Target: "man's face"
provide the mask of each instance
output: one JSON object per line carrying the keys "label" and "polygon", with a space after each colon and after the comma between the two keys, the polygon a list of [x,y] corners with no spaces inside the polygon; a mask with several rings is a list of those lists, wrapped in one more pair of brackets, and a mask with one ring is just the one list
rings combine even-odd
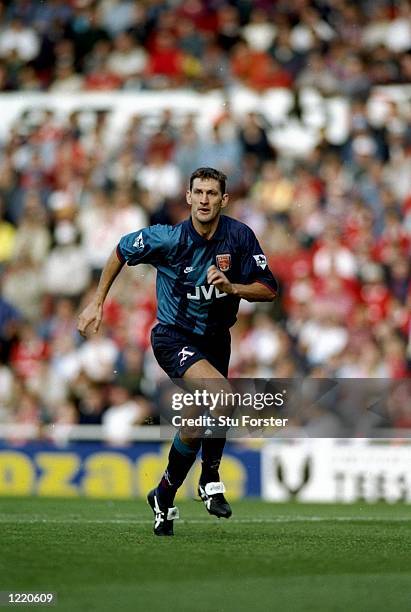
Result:
{"label": "man's face", "polygon": [[187,191],[186,195],[187,201],[191,209],[192,217],[200,223],[210,223],[218,216],[222,208],[226,206],[228,202],[228,194],[222,194],[219,182],[214,179],[207,179],[195,178],[193,182],[192,189]]}

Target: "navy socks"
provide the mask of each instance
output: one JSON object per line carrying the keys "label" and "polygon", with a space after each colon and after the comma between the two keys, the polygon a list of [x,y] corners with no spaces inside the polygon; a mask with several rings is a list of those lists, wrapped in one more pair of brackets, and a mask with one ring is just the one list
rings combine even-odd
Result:
{"label": "navy socks", "polygon": [[226,438],[216,438],[192,439],[193,445],[189,445],[181,441],[177,433],[169,452],[167,467],[157,488],[157,492],[161,504],[169,507],[173,505],[175,496],[178,489],[182,484],[195,461],[200,445],[202,446],[202,470],[200,480],[200,484],[203,486],[209,482],[217,482],[220,480],[219,475],[219,468],[224,448],[226,442]]}
{"label": "navy socks", "polygon": [[202,440],[202,470],[199,484],[204,485],[210,482],[217,482],[220,480],[218,472],[224,448],[226,441],[226,437],[220,438],[207,437]]}
{"label": "navy socks", "polygon": [[173,505],[175,495],[178,489],[184,481],[195,460],[201,444],[201,439],[192,439],[192,445],[184,444],[177,433],[170,449],[167,468],[157,488],[157,491],[161,504],[169,507]]}

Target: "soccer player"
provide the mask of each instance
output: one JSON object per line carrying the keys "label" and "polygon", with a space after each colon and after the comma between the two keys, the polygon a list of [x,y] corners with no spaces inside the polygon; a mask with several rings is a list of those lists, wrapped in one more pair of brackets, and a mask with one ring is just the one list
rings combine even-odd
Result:
{"label": "soccer player", "polygon": [[[228,204],[229,197],[226,191],[226,175],[212,168],[199,168],[191,175],[186,197],[191,213],[190,218],[176,226],[154,225],[123,236],[104,267],[95,296],[79,316],[78,329],[83,336],[89,326],[96,332],[102,319],[103,304],[111,285],[125,263],[132,266],[141,263],[151,263],[157,270],[158,324],[152,329],[151,338],[154,355],[161,366],[171,379],[221,379],[227,378],[230,353],[230,328],[235,322],[240,300],[255,301],[273,301],[277,291],[277,285],[254,233],[248,226],[220,213]],[[230,518],[232,510],[224,496],[225,488],[219,477],[219,467],[225,443],[225,435],[189,436],[180,431],[175,437],[170,450],[167,467],[158,486],[148,494],[148,501],[154,513],[154,534],[164,536],[173,535],[173,520],[179,516],[173,500],[195,460],[201,445],[202,468],[198,492],[209,513],[218,517]]]}

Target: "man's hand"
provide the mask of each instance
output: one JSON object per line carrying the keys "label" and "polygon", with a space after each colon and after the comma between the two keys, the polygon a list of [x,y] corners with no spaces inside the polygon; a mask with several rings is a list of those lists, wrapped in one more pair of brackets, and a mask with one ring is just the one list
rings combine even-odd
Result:
{"label": "man's hand", "polygon": [[230,294],[234,293],[234,289],[232,284],[227,278],[224,273],[217,269],[217,268],[214,264],[208,268],[207,273],[207,280],[208,284],[216,286],[219,290],[225,293]]}
{"label": "man's hand", "polygon": [[208,268],[207,275],[207,282],[211,285],[215,286],[224,293],[233,295],[251,302],[272,302],[277,295],[275,289],[265,285],[264,282],[255,281],[247,285],[231,283],[227,278],[224,273],[217,269],[217,268],[214,264]]}
{"label": "man's hand", "polygon": [[124,262],[119,260],[116,248],[114,248],[102,271],[98,286],[92,301],[86,306],[79,316],[77,327],[80,334],[85,337],[89,325],[93,324],[92,332],[97,333],[101,323],[103,314],[103,303],[112,284],[122,268]]}
{"label": "man's hand", "polygon": [[84,337],[86,337],[87,328],[92,324],[93,324],[92,330],[94,334],[97,332],[100,326],[102,318],[103,312],[103,304],[92,301],[87,305],[78,317],[78,321],[77,328],[80,334]]}

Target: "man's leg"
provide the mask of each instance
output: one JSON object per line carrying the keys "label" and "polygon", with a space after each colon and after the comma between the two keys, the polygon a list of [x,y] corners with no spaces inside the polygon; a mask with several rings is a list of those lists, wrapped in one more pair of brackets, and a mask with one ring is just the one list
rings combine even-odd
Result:
{"label": "man's leg", "polygon": [[[167,467],[157,487],[148,493],[147,499],[155,515],[154,530],[155,535],[173,535],[173,520],[178,517],[177,510],[174,506],[174,499],[178,489],[184,481],[195,460],[201,444],[200,436],[183,439],[180,432],[175,437],[169,452]],[[179,369],[185,362],[198,357],[198,351],[185,336],[170,328],[159,324],[151,331],[151,341],[155,357],[161,367],[171,378],[180,378],[182,374]]]}
{"label": "man's leg", "polygon": [[[226,438],[205,438],[201,441],[198,430],[193,429],[189,432],[180,431],[176,434],[168,456],[168,465],[157,488],[157,494],[161,504],[169,507],[173,506],[174,499],[177,491],[184,481],[197,456],[198,450],[202,445],[202,474],[200,482],[204,484],[219,481],[218,470]],[[183,376],[184,380],[195,379],[217,379],[226,380],[210,363],[203,359],[189,367]]]}
{"label": "man's leg", "polygon": [[[224,485],[220,481],[219,468],[226,440],[225,434],[222,430],[218,432],[212,432],[207,436],[203,436],[201,445],[202,447],[202,468],[199,485],[199,494],[205,503],[208,511],[213,514],[227,518],[231,515],[231,510],[223,495],[225,491]],[[186,381],[200,379],[213,380],[217,381],[213,392],[218,392],[226,387],[227,382],[224,376],[205,359],[198,361],[188,368],[183,377]],[[189,438],[181,437],[185,443],[189,443]]]}
{"label": "man's leg", "polygon": [[183,442],[180,433],[177,433],[170,448],[167,467],[163,475],[157,488],[158,494],[161,504],[168,506],[173,506],[175,496],[179,487],[181,486],[194,462],[202,441],[198,438],[186,438]]}
{"label": "man's leg", "polygon": [[155,535],[162,536],[169,536],[173,535],[173,522],[178,516],[178,511],[174,504],[174,499],[178,489],[184,481],[195,460],[202,441],[198,438],[192,438],[183,442],[179,433],[177,433],[170,448],[167,467],[157,487],[148,494],[147,500],[155,515],[154,530]]}

